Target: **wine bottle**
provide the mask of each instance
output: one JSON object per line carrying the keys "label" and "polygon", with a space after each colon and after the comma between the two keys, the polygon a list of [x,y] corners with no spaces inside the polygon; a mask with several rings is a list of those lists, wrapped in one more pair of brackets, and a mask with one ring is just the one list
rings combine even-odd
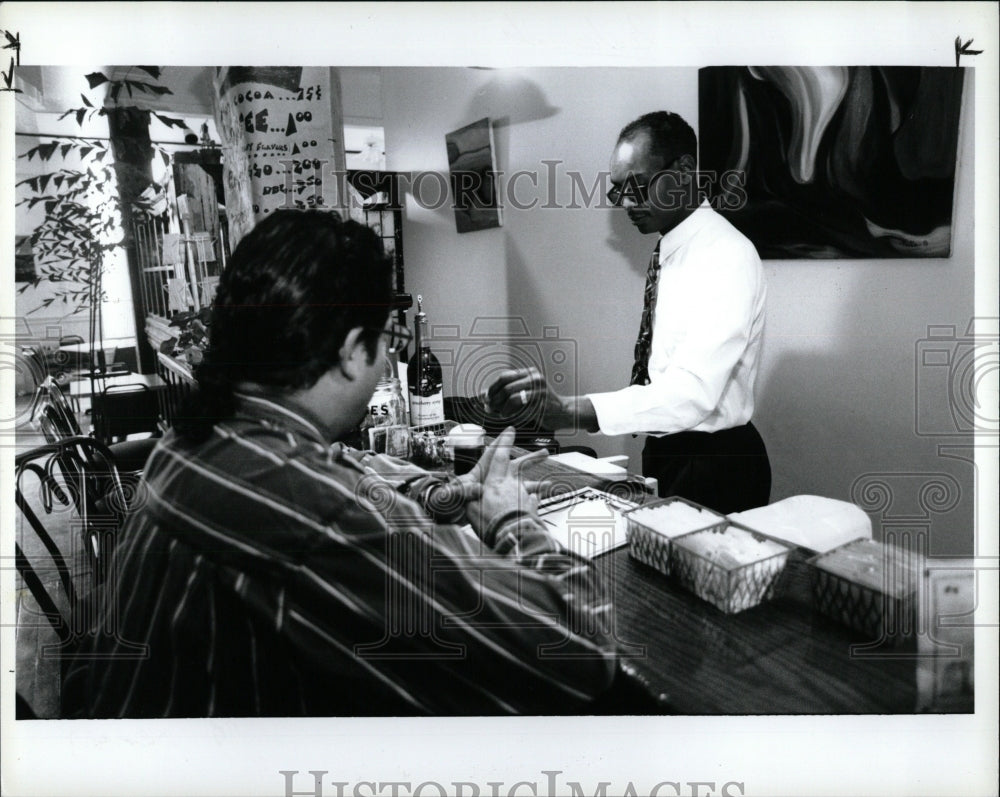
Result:
{"label": "wine bottle", "polygon": [[408,388],[410,396],[410,424],[416,427],[443,424],[444,420],[443,389],[443,378],[440,362],[428,346],[427,317],[422,308],[422,296],[418,296],[415,329],[415,351],[408,364],[407,371]]}

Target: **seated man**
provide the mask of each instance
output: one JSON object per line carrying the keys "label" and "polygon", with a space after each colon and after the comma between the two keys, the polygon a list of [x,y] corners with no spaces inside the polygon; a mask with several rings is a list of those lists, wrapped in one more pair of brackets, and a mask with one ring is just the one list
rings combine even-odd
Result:
{"label": "seated man", "polygon": [[242,239],[221,279],[212,317],[209,351],[197,370],[196,399],[154,451],[146,467],[139,508],[121,531],[108,584],[115,632],[89,640],[68,681],[87,704],[77,713],[93,717],[153,717],[543,713],[586,712],[592,700],[608,688],[617,670],[608,599],[591,564],[564,550],[544,530],[510,452],[513,430],[501,434],[469,476],[445,482],[423,472],[401,472],[398,461],[361,454],[339,442],[356,429],[374,390],[387,347],[399,342],[399,329],[386,329],[391,297],[389,267],[371,230],[327,212],[277,211]]}

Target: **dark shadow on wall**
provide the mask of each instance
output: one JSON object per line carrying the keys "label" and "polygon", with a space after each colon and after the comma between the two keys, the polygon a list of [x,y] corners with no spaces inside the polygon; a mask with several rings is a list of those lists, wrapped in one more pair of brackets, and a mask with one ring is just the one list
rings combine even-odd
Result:
{"label": "dark shadow on wall", "polygon": [[455,121],[451,129],[459,128],[484,118],[489,118],[494,137],[496,166],[500,172],[506,172],[509,166],[510,132],[511,127],[549,118],[559,113],[561,109],[550,104],[545,94],[537,83],[512,70],[469,67],[490,77],[477,88],[467,103],[464,114]]}
{"label": "dark shadow on wall", "polygon": [[[599,297],[600,318],[590,319],[591,307],[565,303],[573,290],[579,292],[579,285],[559,289],[558,279],[552,276],[553,264],[528,262],[513,235],[506,235],[505,248],[510,314],[523,318],[531,334],[539,337],[543,355],[558,350],[566,352],[570,360],[562,361],[552,372],[554,388],[561,394],[580,394],[594,389],[609,390],[625,386],[630,372],[632,337],[638,327],[642,296],[622,296],[619,280],[610,272],[606,293]],[[595,449],[600,457],[628,453],[632,469],[638,472],[641,468],[642,437],[596,435],[579,430],[559,432],[559,439],[563,445],[587,446]],[[615,335],[613,339],[594,332],[597,325],[607,325],[609,316]],[[602,266],[595,259],[572,267],[596,269]],[[614,268],[627,268],[626,264],[616,264]],[[636,283],[638,292],[642,290],[641,283]]]}
{"label": "dark shadow on wall", "polygon": [[551,105],[542,89],[533,81],[512,70],[482,70],[492,73],[490,78],[479,88],[468,102],[462,124],[466,124],[484,117],[490,117],[495,127],[505,127],[549,118],[560,112],[560,108]]}

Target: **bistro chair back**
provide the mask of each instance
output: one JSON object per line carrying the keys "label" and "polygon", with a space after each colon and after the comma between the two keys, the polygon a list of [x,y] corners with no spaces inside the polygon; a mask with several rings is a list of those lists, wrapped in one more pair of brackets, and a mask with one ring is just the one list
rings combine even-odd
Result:
{"label": "bistro chair back", "polygon": [[68,427],[73,430],[73,434],[77,435],[82,434],[77,418],[77,414],[80,410],[79,405],[75,398],[68,398],[64,392],[54,380],[47,380],[45,386],[47,394],[49,400],[61,415],[66,418]]}
{"label": "bistro chair back", "polygon": [[15,533],[15,566],[20,578],[16,604],[18,660],[18,717],[60,717],[63,673],[81,640],[98,630],[110,633],[100,585],[109,571],[114,539],[125,516],[127,497],[109,449],[90,437],[74,436],[18,454],[15,458],[15,502],[19,512]]}
{"label": "bistro chair back", "polygon": [[82,434],[75,412],[56,382],[52,377],[46,377],[36,390],[31,412],[31,421],[43,434],[47,442],[55,442],[61,439]]}
{"label": "bistro chair back", "polygon": [[42,434],[46,442],[51,443],[73,436],[75,432],[67,423],[65,418],[58,412],[54,406],[46,401],[38,406],[33,414],[33,424]]}
{"label": "bistro chair back", "polygon": [[[31,411],[31,423],[42,433],[47,443],[54,443],[67,438],[83,435],[75,414],[72,410],[63,393],[51,378],[47,378],[36,392]],[[127,440],[107,446],[128,493],[131,493],[133,486],[137,484],[148,458],[157,442],[156,437],[134,440]]]}
{"label": "bistro chair back", "polygon": [[25,345],[21,347],[20,356],[17,361],[17,370],[21,371],[26,379],[35,388],[43,382],[47,374],[47,363],[45,355],[38,345]]}
{"label": "bistro chair back", "polygon": [[24,521],[22,528],[31,531],[50,553],[55,553],[45,539],[53,539],[51,532],[53,525],[58,537],[73,545],[89,565],[95,579],[101,580],[105,574],[107,555],[114,535],[127,513],[137,482],[123,483],[111,450],[93,438],[85,436],[72,436],[34,448],[15,457],[15,501]]}

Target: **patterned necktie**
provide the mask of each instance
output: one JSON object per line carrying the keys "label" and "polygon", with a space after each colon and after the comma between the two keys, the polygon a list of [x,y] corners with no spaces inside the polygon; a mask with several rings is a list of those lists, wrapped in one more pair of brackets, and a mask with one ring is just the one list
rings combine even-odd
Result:
{"label": "patterned necktie", "polygon": [[639,331],[634,350],[634,362],[631,378],[630,385],[649,385],[648,363],[651,349],[653,312],[655,307],[656,293],[660,269],[658,241],[651,258],[647,272],[646,283],[644,291],[644,304]]}

